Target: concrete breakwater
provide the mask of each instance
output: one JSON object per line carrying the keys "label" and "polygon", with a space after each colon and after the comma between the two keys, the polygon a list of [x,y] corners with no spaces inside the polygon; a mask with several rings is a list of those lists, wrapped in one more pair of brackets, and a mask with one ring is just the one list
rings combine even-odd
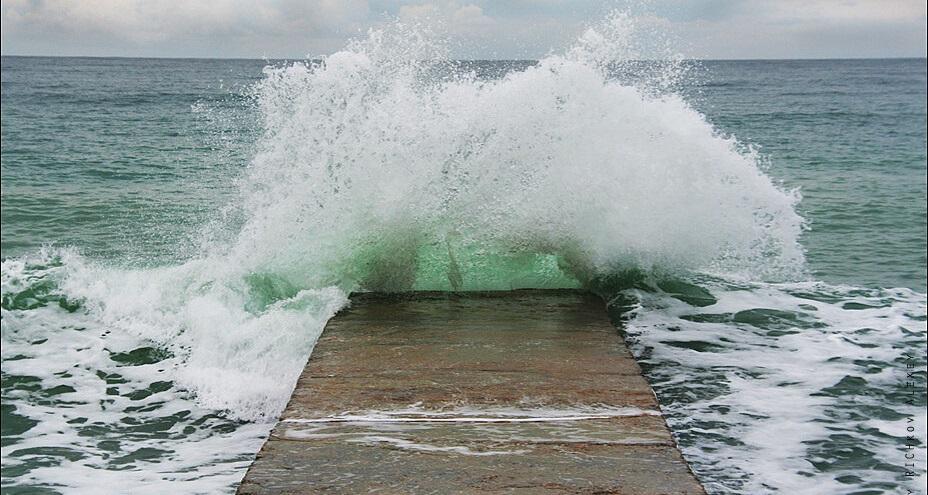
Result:
{"label": "concrete breakwater", "polygon": [[239,494],[384,493],[551,493],[704,494],[673,442],[652,391],[608,316],[602,300],[586,292],[570,290],[520,290],[503,292],[459,293],[416,292],[400,295],[356,294],[350,307],[330,320],[297,384],[287,408],[243,480]]}

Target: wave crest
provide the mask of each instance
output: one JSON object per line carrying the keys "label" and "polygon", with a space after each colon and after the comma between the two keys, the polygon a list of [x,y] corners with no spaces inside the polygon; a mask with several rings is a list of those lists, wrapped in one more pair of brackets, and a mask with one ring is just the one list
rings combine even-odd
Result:
{"label": "wave crest", "polygon": [[793,209],[799,193],[782,190],[763,173],[754,154],[741,151],[735,139],[722,136],[680,96],[665,89],[681,68],[676,62],[659,64],[661,75],[627,79],[636,64],[633,21],[616,14],[602,25],[587,31],[574,47],[496,79],[486,80],[441,57],[441,44],[403,24],[377,32],[318,62],[267,68],[265,79],[254,89],[267,129],[244,180],[242,204],[248,218],[230,254],[248,272],[279,272],[301,286],[335,285],[376,290],[439,289],[484,289],[576,286],[602,275],[630,269],[648,271],[708,270],[757,278],[791,279],[803,274],[803,253],[797,242],[803,221]]}

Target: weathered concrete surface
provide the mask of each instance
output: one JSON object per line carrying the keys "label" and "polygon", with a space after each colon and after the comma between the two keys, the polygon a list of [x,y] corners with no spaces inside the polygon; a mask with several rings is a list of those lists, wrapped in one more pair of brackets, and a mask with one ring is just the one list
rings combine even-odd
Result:
{"label": "weathered concrete surface", "polygon": [[368,295],[354,296],[352,307],[338,314],[328,324],[296,386],[289,405],[240,486],[239,494],[392,493],[528,493],[704,494],[674,445],[650,388],[608,317],[602,300],[580,291],[514,291],[457,295],[414,292],[403,297]]}

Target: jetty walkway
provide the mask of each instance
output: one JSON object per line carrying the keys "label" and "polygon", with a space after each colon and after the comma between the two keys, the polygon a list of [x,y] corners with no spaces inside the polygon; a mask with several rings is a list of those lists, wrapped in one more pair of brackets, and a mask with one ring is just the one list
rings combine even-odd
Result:
{"label": "jetty walkway", "polygon": [[328,322],[297,385],[287,408],[240,485],[238,494],[272,494],[359,493],[414,494],[489,493],[704,494],[673,442],[652,391],[608,316],[602,300],[586,292],[569,290],[522,290],[501,292],[459,293],[414,292],[402,295],[355,294],[350,306]]}

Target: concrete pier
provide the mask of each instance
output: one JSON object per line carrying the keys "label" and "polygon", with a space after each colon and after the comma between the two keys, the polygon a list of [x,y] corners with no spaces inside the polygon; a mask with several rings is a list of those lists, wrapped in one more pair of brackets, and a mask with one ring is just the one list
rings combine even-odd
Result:
{"label": "concrete pier", "polygon": [[704,494],[676,447],[651,390],[620,336],[608,319],[603,301],[585,292],[568,290],[524,290],[507,292],[453,294],[420,292],[397,296],[363,294],[352,297],[352,306],[330,320],[295,388],[291,401],[239,487],[239,494],[383,493],[388,494],[511,493]]}

